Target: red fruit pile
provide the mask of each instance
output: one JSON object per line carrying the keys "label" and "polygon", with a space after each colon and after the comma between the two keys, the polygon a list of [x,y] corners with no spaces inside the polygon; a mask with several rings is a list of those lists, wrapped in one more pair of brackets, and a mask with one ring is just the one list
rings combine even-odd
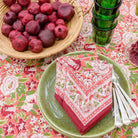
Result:
{"label": "red fruit pile", "polygon": [[132,43],[129,53],[129,58],[131,61],[133,63],[138,66],[138,39],[133,45]]}
{"label": "red fruit pile", "polygon": [[56,38],[59,39],[63,39],[67,36],[68,32],[68,27],[67,29],[66,23],[71,20],[75,13],[73,6],[67,3],[63,3],[63,4],[58,1],[51,3],[50,4],[50,0],[38,0],[38,2],[32,2],[29,0],[17,0],[17,3],[16,0],[3,0],[4,4],[5,4],[10,7],[8,12],[5,13],[3,19],[4,23],[1,28],[1,31],[7,38],[8,36],[12,44],[12,47],[16,50],[22,52],[29,49],[33,52],[38,53],[42,51],[43,49],[53,45],[55,42]]}

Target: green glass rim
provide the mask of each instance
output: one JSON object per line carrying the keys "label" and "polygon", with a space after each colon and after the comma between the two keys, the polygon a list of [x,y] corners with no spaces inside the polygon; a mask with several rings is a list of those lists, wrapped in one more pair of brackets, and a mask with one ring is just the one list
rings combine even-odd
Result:
{"label": "green glass rim", "polygon": [[94,6],[92,9],[92,12],[94,16],[95,17],[100,20],[105,21],[111,21],[115,19],[119,16],[120,12],[119,10],[117,14],[118,15],[114,15],[116,16],[111,19],[109,19],[105,20],[107,19],[103,19],[97,16],[95,12],[94,14]]}
{"label": "green glass rim", "polygon": [[117,26],[118,22],[117,20],[116,23],[110,28],[105,29],[99,28],[95,25],[93,20],[92,18],[92,23],[93,27],[97,29],[98,30],[107,32],[106,31],[114,30],[113,29]]}
{"label": "green glass rim", "polygon": [[115,7],[111,8],[102,7],[102,6],[98,4],[96,0],[94,0],[95,4],[99,6],[101,8],[109,10],[112,10],[117,8],[121,5],[122,1],[123,0],[120,0],[120,1]]}

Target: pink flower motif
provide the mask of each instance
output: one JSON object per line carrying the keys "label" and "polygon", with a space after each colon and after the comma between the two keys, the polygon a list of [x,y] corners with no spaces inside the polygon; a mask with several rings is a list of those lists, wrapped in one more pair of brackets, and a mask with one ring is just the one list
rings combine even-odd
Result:
{"label": "pink flower motif", "polygon": [[32,128],[33,132],[38,133],[40,128],[38,128],[40,127],[36,125]]}
{"label": "pink flower motif", "polygon": [[3,60],[7,58],[7,55],[3,54],[1,55],[0,53],[0,59]]}
{"label": "pink flower motif", "polygon": [[7,76],[3,79],[3,83],[0,88],[2,93],[6,96],[7,95],[8,95],[13,92],[15,91],[18,86],[18,81],[17,77],[13,76]]}
{"label": "pink flower motif", "polygon": [[24,67],[26,63],[27,60],[25,59],[19,59],[12,57],[11,56],[11,60],[15,62],[13,63],[17,63],[15,64],[22,66],[20,67]]}
{"label": "pink flower motif", "polygon": [[17,134],[17,138],[27,138],[28,136],[27,132],[23,132],[18,135]]}
{"label": "pink flower motif", "polygon": [[25,102],[23,106],[21,108],[26,111],[28,112],[33,108],[33,104],[36,103],[36,94],[32,94],[34,95],[27,96],[25,101],[23,102]]}
{"label": "pink flower motif", "polygon": [[26,122],[21,118],[20,117],[19,122],[16,126],[16,127],[18,131],[18,133],[23,130],[26,130],[25,126]]}
{"label": "pink flower motif", "polygon": [[1,109],[1,114],[2,116],[6,116],[12,114],[14,114],[15,110],[16,112],[16,107],[12,105],[4,105]]}
{"label": "pink flower motif", "polygon": [[51,56],[49,57],[45,59],[44,60],[45,65],[46,64],[50,64],[56,57],[55,56]]}
{"label": "pink flower motif", "polygon": [[81,107],[84,113],[88,112],[94,109],[94,107],[93,100],[90,101],[89,98],[87,101],[83,101]]}
{"label": "pink flower motif", "polygon": [[125,5],[125,1],[120,8],[121,13],[119,14],[125,15],[125,16],[129,14],[128,10],[129,12],[129,10],[126,4]]}
{"label": "pink flower motif", "polygon": [[96,50],[96,45],[93,44],[95,43],[90,43],[92,44],[85,44],[84,46],[84,50],[90,51],[93,50],[93,51]]}
{"label": "pink flower motif", "polygon": [[115,31],[113,37],[113,39],[111,41],[112,43],[119,44],[121,43],[121,36],[119,32]]}
{"label": "pink flower motif", "polygon": [[12,129],[16,126],[11,122],[9,122],[9,123],[3,126],[4,135],[9,135],[14,134],[14,129]]}
{"label": "pink flower motif", "polygon": [[72,58],[68,59],[68,65],[74,70],[79,70],[81,66],[81,61],[80,60],[70,59]]}
{"label": "pink flower motif", "polygon": [[[125,27],[127,25],[123,22],[120,22],[119,26],[121,27]],[[113,38],[114,38],[114,37],[113,36]]]}
{"label": "pink flower motif", "polygon": [[32,79],[31,81],[26,82],[27,89],[30,90],[36,89],[37,87],[38,82]]}
{"label": "pink flower motif", "polygon": [[[1,85],[2,76],[1,74],[0,77],[0,83]],[[0,71],[1,71],[1,70],[0,69]]]}
{"label": "pink flower motif", "polygon": [[43,117],[39,119],[39,123],[42,124],[46,122],[46,121]]}
{"label": "pink flower motif", "polygon": [[126,45],[128,44],[131,39],[133,40],[137,38],[135,33],[129,32],[127,32],[123,34],[123,38],[122,42]]}
{"label": "pink flower motif", "polygon": [[84,23],[80,34],[84,37],[88,37],[86,36],[91,35],[92,26],[91,23]]}
{"label": "pink flower motif", "polygon": [[[95,62],[96,63],[96,64],[93,69],[94,69],[95,72],[100,74],[100,75],[107,74],[108,73],[110,68],[109,64],[104,63],[103,61],[98,61],[100,62]],[[98,79],[101,77],[99,75]],[[94,62],[92,63],[93,64]],[[93,65],[92,65],[92,66],[93,66]]]}
{"label": "pink flower motif", "polygon": [[136,127],[132,129],[133,133],[133,137],[134,136],[138,137],[138,127]]}
{"label": "pink flower motif", "polygon": [[37,94],[35,92],[35,94],[27,96],[25,102],[28,103],[32,103],[32,104],[36,103],[37,98]]}
{"label": "pink flower motif", "polygon": [[37,72],[36,71],[36,70],[35,66],[25,66],[24,71],[25,74],[29,74]]}
{"label": "pink flower motif", "polygon": [[94,109],[94,104],[90,101],[88,101],[86,105],[88,110],[89,110],[89,111]]}
{"label": "pink flower motif", "polygon": [[137,18],[136,11],[136,5],[132,5],[130,8],[130,13],[133,17]]}
{"label": "pink flower motif", "polygon": [[88,0],[77,0],[78,3],[83,7],[87,7],[88,5],[89,3],[90,5],[90,1]]}
{"label": "pink flower motif", "polygon": [[31,103],[32,104],[29,103],[25,104],[20,108],[26,111],[27,112],[28,112],[33,108],[33,104]]}
{"label": "pink flower motif", "polygon": [[34,134],[29,138],[47,138],[47,136],[45,136],[42,134]]}
{"label": "pink flower motif", "polygon": [[75,102],[77,105],[81,105],[83,101],[83,97],[81,95],[77,94],[76,94],[75,98]]}
{"label": "pink flower motif", "polygon": [[132,98],[131,98],[135,103],[137,101],[137,97],[136,94],[132,94]]}
{"label": "pink flower motif", "polygon": [[45,65],[44,65],[40,67],[42,68],[40,69],[45,70],[47,66]]}
{"label": "pink flower motif", "polygon": [[103,136],[103,138],[114,138],[110,136],[111,135],[105,134],[107,135]]}
{"label": "pink flower motif", "polygon": [[88,78],[86,79],[84,79],[83,82],[86,88],[87,86],[87,88],[91,87],[92,83],[92,80]]}

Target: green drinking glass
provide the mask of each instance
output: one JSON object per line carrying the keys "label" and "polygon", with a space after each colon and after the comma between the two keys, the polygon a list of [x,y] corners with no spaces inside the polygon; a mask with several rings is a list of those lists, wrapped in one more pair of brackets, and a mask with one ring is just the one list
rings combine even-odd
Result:
{"label": "green drinking glass", "polygon": [[122,0],[120,0],[119,4],[118,2],[117,5],[115,7],[111,8],[108,7],[108,8],[103,7],[99,4],[98,3],[96,0],[94,0],[94,5],[95,11],[97,15],[109,16],[113,16],[117,14],[119,12],[119,8],[122,2]]}
{"label": "green drinking glass", "polygon": [[92,36],[95,43],[100,46],[104,46],[108,44],[109,43],[110,43],[114,30],[118,23],[118,21],[116,21],[116,23],[111,27],[107,29],[104,29],[98,28],[94,23],[92,18],[92,25],[93,27]]}
{"label": "green drinking glass", "polygon": [[94,6],[92,10],[93,16],[93,21],[96,26],[102,29],[106,29],[111,27],[116,23],[117,19],[117,17],[118,17],[120,12],[119,11],[116,15],[112,16],[107,16],[97,15],[95,11]]}
{"label": "green drinking glass", "polygon": [[113,8],[121,1],[119,0],[97,0],[97,3],[103,7],[108,8]]}

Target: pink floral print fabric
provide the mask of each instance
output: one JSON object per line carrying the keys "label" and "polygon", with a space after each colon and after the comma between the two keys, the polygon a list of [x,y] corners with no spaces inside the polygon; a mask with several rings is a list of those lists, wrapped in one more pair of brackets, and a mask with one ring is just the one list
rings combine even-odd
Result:
{"label": "pink floral print fabric", "polygon": [[[124,54],[124,50],[128,42],[135,39],[138,39],[138,17],[135,13],[136,7],[136,0],[123,0],[122,4],[120,8],[120,14],[118,20],[118,24],[116,28],[110,44],[105,47],[98,47],[93,41],[91,35],[92,28],[91,21],[92,16],[91,11],[84,17],[83,27],[80,34],[76,40],[66,49],[64,51],[50,57],[38,60],[29,60],[13,58],[6,55],[0,52],[0,138],[44,138],[48,137],[55,138],[67,138],[56,131],[46,122],[39,109],[37,101],[37,90],[38,84],[42,74],[47,67],[52,61],[65,54],[70,52],[86,50],[84,51],[94,51],[95,49],[100,53],[112,59],[120,65],[127,75],[131,85],[132,91],[132,99],[138,107],[138,68],[131,65],[127,59]],[[130,122],[132,123],[128,126],[124,126],[119,129],[115,129],[102,137],[106,138],[121,138],[138,137],[138,120]],[[82,7],[88,7],[91,1],[89,0],[83,1],[80,2]]]}

